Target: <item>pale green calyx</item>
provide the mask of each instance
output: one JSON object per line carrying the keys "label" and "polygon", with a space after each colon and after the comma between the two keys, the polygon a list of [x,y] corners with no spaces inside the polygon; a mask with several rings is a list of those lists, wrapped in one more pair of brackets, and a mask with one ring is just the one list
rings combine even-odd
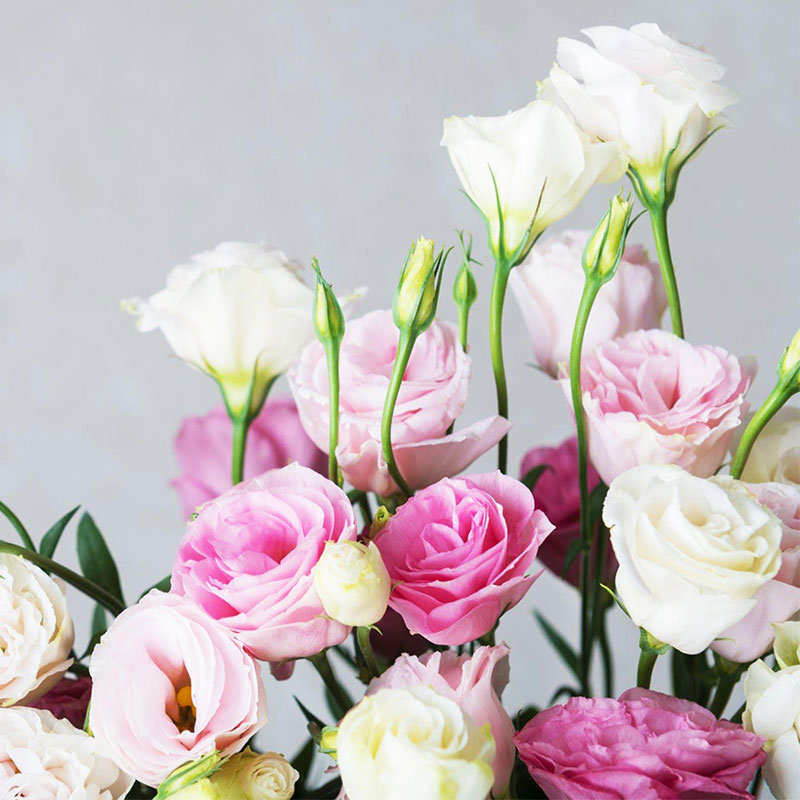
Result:
{"label": "pale green calyx", "polygon": [[313,257],[311,264],[316,274],[316,284],[313,314],[315,328],[318,338],[323,342],[330,341],[341,342],[344,335],[345,325],[345,320],[343,312],[330,284],[326,281],[322,275],[317,259]]}
{"label": "pale green calyx", "polygon": [[800,330],[797,331],[789,345],[783,353],[778,369],[778,374],[781,381],[785,381],[796,391],[800,390]]}
{"label": "pale green calyx", "polygon": [[155,800],[165,800],[169,797],[173,800],[198,800],[202,799],[216,800],[217,794],[214,788],[210,783],[209,777],[220,768],[221,758],[217,750],[195,761],[181,766],[171,773],[166,780],[161,783]]}
{"label": "pale green calyx", "polygon": [[597,278],[604,283],[612,278],[623,255],[626,237],[629,229],[632,206],[630,199],[618,194],[611,199],[608,209],[590,237],[584,250],[582,262],[584,271],[588,277]]}
{"label": "pale green calyx", "polygon": [[407,257],[395,295],[393,312],[395,325],[402,330],[413,331],[418,334],[427,329],[434,319],[440,286],[444,260],[443,252],[435,256],[435,243],[421,236],[412,246]]}

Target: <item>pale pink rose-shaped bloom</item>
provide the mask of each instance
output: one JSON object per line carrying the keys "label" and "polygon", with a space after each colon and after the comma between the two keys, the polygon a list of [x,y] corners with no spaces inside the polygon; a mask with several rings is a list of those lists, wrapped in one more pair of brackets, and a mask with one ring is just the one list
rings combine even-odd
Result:
{"label": "pale pink rose-shaped bloom", "polygon": [[[675,464],[699,477],[709,477],[722,465],[732,435],[747,413],[748,405],[744,397],[752,377],[735,357],[718,347],[693,345],[665,330],[634,331],[600,345],[582,356],[581,383],[589,437],[589,457],[606,485],[623,472],[643,464]],[[559,380],[566,397],[570,402],[570,387],[568,377]]]}
{"label": "pale pink rose-shaped bloom", "polygon": [[[585,276],[582,266],[582,253],[591,231],[567,230],[536,245],[524,262],[511,273],[510,284],[529,332],[536,363],[553,377],[557,377],[560,363],[568,363],[573,329],[580,299],[585,283]],[[588,323],[583,346],[585,352],[602,342],[639,329],[658,328],[667,303],[658,265],[650,261],[643,247],[633,244],[626,248],[614,279],[603,285],[594,303]]]}
{"label": "pale pink rose-shaped bloom", "polygon": [[[471,360],[460,345],[456,326],[435,321],[417,340],[403,379],[393,417],[392,436],[393,451],[399,470],[412,489],[419,489],[464,470],[477,458],[495,445],[509,431],[510,423],[501,417],[491,417],[449,434],[447,430],[464,409],[469,389]],[[382,454],[380,433],[382,412],[400,335],[392,320],[392,311],[374,311],[348,323],[340,353],[340,419],[337,458],[345,478],[355,488],[387,496],[397,491]],[[305,430],[318,447],[327,451],[329,430],[328,381],[324,350],[320,342],[311,342],[289,370],[289,382]]]}
{"label": "pale pink rose-shaped bloom", "polygon": [[[545,465],[549,467],[537,479],[533,492],[536,505],[556,528],[543,542],[538,553],[538,558],[548,569],[574,586],[579,584],[579,559],[575,558],[565,574],[563,568],[570,544],[580,537],[580,505],[577,458],[577,440],[574,435],[555,447],[540,447],[529,450],[521,461],[520,474],[523,478],[531,469]],[[616,561],[611,546],[607,543],[606,558],[606,578],[611,581],[616,570]],[[599,482],[599,477],[590,462],[588,466],[588,484],[590,492]]]}
{"label": "pale pink rose-shaped bloom", "polygon": [[235,486],[203,507],[187,528],[173,565],[172,590],[195,601],[205,612],[231,630],[255,657],[271,662],[310,656],[345,640],[350,629],[326,616],[314,585],[314,570],[327,542],[357,539],[355,515],[346,494],[334,483],[310,469],[294,463]]}
{"label": "pale pink rose-shaped bloom", "polygon": [[553,528],[546,516],[535,507],[533,495],[522,483],[498,472],[442,480],[418,493],[401,506],[375,539],[394,586],[389,605],[400,614],[411,632],[420,634],[438,645],[460,645],[483,636],[491,630],[502,614],[520,601],[540,573],[528,574],[541,543]]}
{"label": "pale pink rose-shaped bloom", "polygon": [[381,676],[372,680],[367,690],[368,695],[385,688],[405,688],[418,685],[426,686],[458,703],[479,726],[490,724],[497,751],[492,766],[494,773],[494,795],[500,798],[508,785],[515,757],[514,727],[508,714],[502,706],[501,697],[509,679],[509,648],[504,644],[478,647],[473,656],[459,655],[452,651],[428,653],[420,658],[409,655],[402,656]]}
{"label": "pale pink rose-shaped bloom", "polygon": [[49,691],[41,697],[27,704],[30,707],[50,711],[57,719],[66,719],[79,729],[83,728],[90,700],[92,688],[92,680],[88,677],[77,677],[65,676]]}
{"label": "pale pink rose-shaped bloom", "polygon": [[[174,442],[174,449],[182,475],[170,482],[180,495],[185,517],[189,518],[199,506],[224,493],[231,485],[232,424],[224,406],[219,406],[203,416],[188,417],[184,420]],[[323,474],[327,474],[327,456],[313,444],[303,430],[295,404],[290,396],[277,396],[269,399],[249,428],[245,453],[244,478],[248,479],[296,461]]]}
{"label": "pale pink rose-shaped bloom", "polygon": [[218,750],[223,757],[238,751],[267,721],[266,699],[257,663],[223,626],[214,621],[198,607],[177,595],[154,591],[116,618],[93,652],[90,668],[93,686],[89,717],[90,727],[103,752],[128,773],[146,785],[157,786],[177,767]]}
{"label": "pale pink rose-shaped bloom", "polygon": [[577,697],[539,713],[514,737],[518,752],[533,778],[549,798],[564,798],[568,800],[617,800],[634,797],[638,800],[693,800],[697,798],[750,798],[747,787],[766,758],[762,738],[746,731],[740,725],[717,719],[710,711],[694,703],[649,690],[631,688],[618,699]]}
{"label": "pale pink rose-shaped bloom", "polygon": [[[752,494],[781,521],[783,530],[781,541],[781,564],[778,574],[758,590],[754,598],[757,602],[752,611],[738,623],[727,630],[712,645],[713,650],[727,659],[739,663],[745,663],[755,660],[771,649],[774,641],[773,622],[783,622],[793,618],[800,610],[800,486],[771,482],[738,485]],[[725,475],[712,480],[726,484],[735,484],[733,480]]]}

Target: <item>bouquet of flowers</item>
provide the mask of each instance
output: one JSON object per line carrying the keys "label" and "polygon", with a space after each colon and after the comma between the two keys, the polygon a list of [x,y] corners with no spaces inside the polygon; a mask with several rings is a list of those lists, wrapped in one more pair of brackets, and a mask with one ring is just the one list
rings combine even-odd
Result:
{"label": "bouquet of flowers", "polygon": [[[446,118],[442,140],[467,197],[484,222],[493,264],[488,325],[469,319],[478,290],[470,235],[459,231],[457,252],[420,236],[405,256],[391,309],[356,316],[362,289],[335,292],[314,259],[315,285],[281,251],[256,244],[225,243],[172,270],[160,293],[124,303],[143,331],[160,329],[179,359],[217,381],[225,406],[183,424],[175,443],[182,474],[175,482],[188,522],[169,575],[128,604],[109,545],[88,513],[77,521],[78,573],[60,563],[57,548],[77,509],[70,511],[37,541],[7,505],[0,509],[21,541],[0,541],[0,797],[57,800],[314,798],[456,800],[495,798],[747,798],[756,794],[761,774],[779,799],[800,792],[800,490],[800,409],[784,405],[800,388],[800,331],[777,360],[777,380],[767,398],[747,399],[754,367],[717,346],[687,341],[666,222],[682,169],[725,124],[721,113],[737,96],[718,82],[725,71],[711,55],[665,35],[655,23],[626,29],[605,26],[584,30],[588,41],[560,39],[553,68],[529,105],[501,117]],[[537,616],[566,671],[547,708],[504,708],[511,645],[501,639],[503,614],[524,599],[539,575],[536,558],[580,593],[580,636],[576,642]],[[575,436],[557,446],[532,448],[515,475],[506,461],[511,414],[503,353],[503,311],[509,284],[527,322],[537,364],[559,384],[575,422]],[[256,733],[269,722],[261,663],[286,682],[301,658],[313,665],[326,690],[326,708],[298,699],[309,737],[298,753],[259,752]],[[470,425],[459,425],[471,378],[470,337],[488,329],[498,414]],[[625,614],[640,631],[638,673],[616,697],[608,615]],[[580,203],[592,186],[624,180],[630,186],[611,196],[594,230],[539,238]],[[95,601],[90,640],[77,645],[65,594],[67,584]],[[638,218],[652,226],[657,262],[626,240]],[[453,285],[457,324],[436,319],[442,285]],[[671,662],[672,694],[650,690],[658,658]],[[496,471],[470,472],[474,460],[496,448]],[[269,394],[278,376],[286,374],[292,396]],[[736,710],[730,696],[742,680],[746,702]],[[658,327],[668,306],[671,332]],[[445,284],[446,263],[459,264]]]}

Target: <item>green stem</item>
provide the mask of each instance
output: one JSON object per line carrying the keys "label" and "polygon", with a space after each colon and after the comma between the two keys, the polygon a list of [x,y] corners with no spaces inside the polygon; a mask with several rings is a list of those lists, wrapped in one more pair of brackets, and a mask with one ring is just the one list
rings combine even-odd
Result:
{"label": "green stem", "polygon": [[581,613],[581,649],[580,668],[581,690],[586,697],[590,694],[589,679],[591,660],[591,642],[592,632],[590,608],[590,558],[592,538],[588,513],[588,456],[587,437],[581,385],[581,352],[587,324],[593,303],[601,286],[599,281],[587,277],[577,312],[570,350],[570,387],[575,420],[578,450],[578,465],[580,508],[580,526],[582,547],[580,559]]}
{"label": "green stem", "polygon": [[234,485],[240,483],[243,479],[244,463],[247,435],[250,423],[250,419],[246,410],[236,417],[232,418],[233,430],[232,453],[232,482]]}
{"label": "green stem", "polygon": [[612,697],[614,680],[613,671],[613,660],[607,637],[607,629],[606,625],[608,605],[604,603],[601,594],[601,581],[605,564],[608,538],[608,534],[601,529],[599,539],[595,547],[594,576],[592,607],[593,622],[592,627],[592,639],[589,644],[592,649],[594,640],[599,641],[603,668],[605,696]]}
{"label": "green stem", "polygon": [[341,719],[353,705],[353,702],[344,688],[340,685],[335,676],[325,650],[309,658],[309,659],[322,679],[335,705],[335,710],[339,717]]}
{"label": "green stem", "polygon": [[614,697],[614,674],[613,657],[607,634],[607,607],[603,607],[602,618],[599,636],[600,649],[604,673],[604,681],[605,697]]}
{"label": "green stem", "polygon": [[375,656],[370,640],[370,635],[371,629],[366,626],[359,626],[357,629],[357,640],[359,649],[363,657],[366,666],[372,677],[379,677],[381,673],[380,667]]}
{"label": "green stem", "polygon": [[669,306],[673,333],[684,339],[684,330],[680,300],[669,243],[667,224],[667,214],[668,204],[664,201],[654,201],[649,207],[652,229],[663,281]]}
{"label": "green stem", "polygon": [[328,467],[329,479],[342,486],[342,478],[338,466],[336,452],[338,441],[340,404],[339,399],[340,392],[339,381],[339,342],[334,339],[330,339],[324,343],[326,352],[327,368],[329,380],[329,456]]}
{"label": "green stem", "polygon": [[36,551],[35,544],[21,521],[8,506],[0,501],[0,511],[8,520],[15,529],[24,545],[31,550]]}
{"label": "green stem", "polygon": [[393,415],[399,392],[415,341],[415,337],[402,330],[399,337],[398,346],[384,406],[381,427],[381,436],[383,456],[391,476],[401,491],[409,498],[413,493],[400,472],[394,457],[391,440]]}
{"label": "green stem", "polygon": [[653,672],[658,656],[658,652],[652,651],[640,650],[637,674],[637,686],[640,688],[649,689],[651,682]]}
{"label": "green stem", "polygon": [[722,676],[718,683],[711,703],[709,709],[717,718],[721,719],[737,681],[726,676]]}
{"label": "green stem", "polygon": [[[501,260],[497,260],[494,273],[490,299],[490,349],[496,390],[498,414],[505,419],[509,419],[508,391],[504,364],[502,338],[502,318],[506,292],[511,269],[509,264]],[[508,434],[500,440],[498,447],[498,468],[503,473],[507,473],[508,443]]]}
{"label": "green stem", "polygon": [[463,351],[467,353],[468,339],[468,326],[470,309],[468,305],[464,304],[458,304],[458,311],[459,339]]}
{"label": "green stem", "polygon": [[743,434],[731,465],[730,473],[733,478],[740,478],[751,450],[756,439],[763,428],[788,399],[792,392],[786,386],[779,382],[772,390],[765,401],[747,425]]}
{"label": "green stem", "polygon": [[102,605],[114,615],[118,615],[125,610],[125,605],[115,596],[102,587],[64,566],[32,550],[4,541],[0,541],[0,553],[6,553],[19,556],[48,572],[56,575]]}

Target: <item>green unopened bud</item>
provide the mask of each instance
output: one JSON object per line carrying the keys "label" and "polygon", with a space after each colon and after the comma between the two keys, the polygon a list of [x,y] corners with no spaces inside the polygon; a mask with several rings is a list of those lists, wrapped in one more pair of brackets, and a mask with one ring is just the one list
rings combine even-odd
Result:
{"label": "green unopened bud", "polygon": [[476,302],[478,293],[477,284],[472,271],[467,261],[465,261],[460,268],[453,286],[453,298],[458,306],[467,310]]}
{"label": "green unopened bud", "polygon": [[158,789],[157,800],[204,800],[216,800],[221,796],[211,781],[210,777],[219,767],[221,760],[218,751],[214,751],[208,755],[197,760],[181,766],[171,773],[161,784]]}
{"label": "green unopened bud", "polygon": [[632,207],[631,201],[620,194],[611,199],[608,209],[586,244],[583,255],[583,268],[588,277],[597,277],[604,283],[612,278],[621,259],[624,249]]}
{"label": "green unopened bud", "polygon": [[335,761],[337,757],[338,737],[338,727],[332,726],[327,726],[323,728],[318,750],[324,754],[330,755]]}
{"label": "green unopened bud", "polygon": [[413,329],[418,333],[424,331],[433,320],[438,292],[437,279],[441,257],[436,259],[434,251],[434,241],[420,237],[412,246],[404,267],[396,293],[394,307],[394,321],[399,329]]}
{"label": "green unopened bud", "polygon": [[317,259],[312,260],[312,267],[316,274],[316,286],[313,315],[316,332],[319,339],[323,342],[330,341],[341,342],[344,335],[345,321],[341,307],[330,285],[322,276]]}
{"label": "green unopened bud", "polygon": [[796,387],[795,391],[800,389],[800,331],[799,329],[784,352],[778,368],[778,374],[781,381],[785,380],[790,382]]}

